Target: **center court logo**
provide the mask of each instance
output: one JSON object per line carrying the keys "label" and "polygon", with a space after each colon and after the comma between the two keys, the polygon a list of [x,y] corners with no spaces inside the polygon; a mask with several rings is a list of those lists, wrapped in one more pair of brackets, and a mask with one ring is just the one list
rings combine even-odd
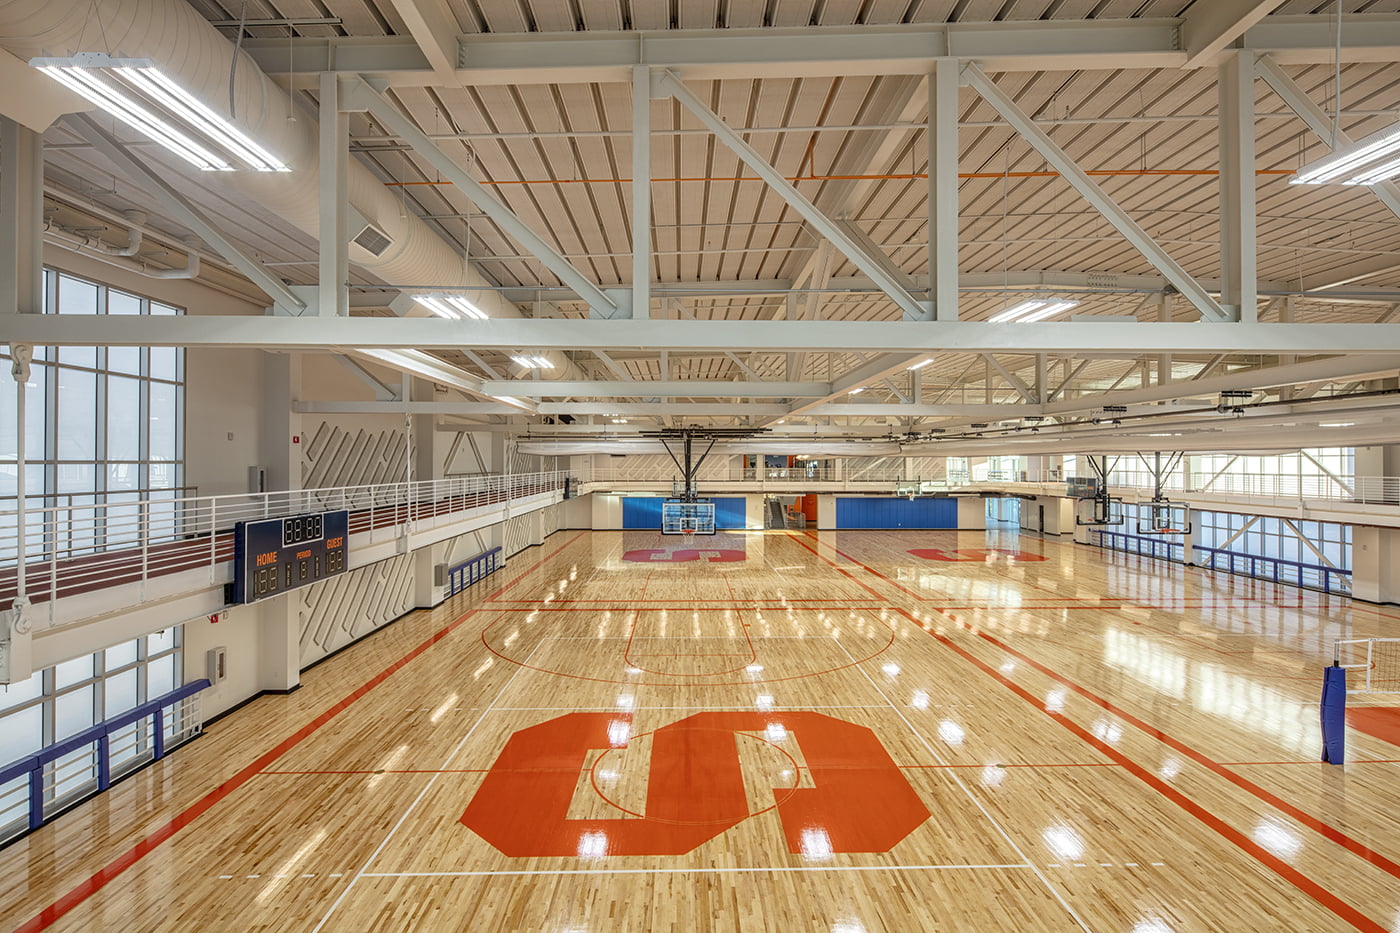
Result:
{"label": "center court logo", "polygon": [[[814,712],[702,712],[654,731],[644,814],[620,810],[617,819],[569,819],[568,813],[590,752],[611,750],[625,748],[633,737],[631,714],[574,712],[513,733],[462,816],[462,823],[504,854],[514,857],[660,855],[682,855],[754,816],[776,809],[790,852],[820,858],[840,853],[888,851],[931,815],[871,729]],[[800,746],[810,782],[802,780],[794,766],[790,785],[772,789],[773,803],[753,813],[750,808],[736,743],[757,734],[785,741],[791,735]]]}
{"label": "center court logo", "polygon": [[672,550],[661,548],[626,550],[622,559],[629,562],[684,562],[703,561],[712,563],[717,562],[741,562],[747,560],[745,550],[718,548],[696,549],[691,548]]}

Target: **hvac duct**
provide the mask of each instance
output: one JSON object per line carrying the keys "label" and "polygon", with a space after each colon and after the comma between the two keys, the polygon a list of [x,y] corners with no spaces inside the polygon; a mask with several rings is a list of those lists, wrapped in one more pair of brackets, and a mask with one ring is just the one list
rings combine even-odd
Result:
{"label": "hvac duct", "polygon": [[[67,56],[86,51],[104,51],[114,56],[150,59],[188,91],[221,113],[230,97],[229,68],[235,46],[184,0],[153,0],[95,4],[87,0],[13,0],[0,4],[0,47],[24,61],[41,56]],[[199,182],[253,200],[313,237],[319,236],[317,122],[306,113],[295,111],[286,92],[270,80],[245,52],[238,62],[233,88],[234,122],[293,169],[290,173],[234,172],[199,178]],[[480,271],[464,262],[459,252],[403,206],[366,167],[352,159],[346,181],[353,219],[364,222],[352,228],[351,262],[385,281],[484,289],[470,297],[492,317],[521,317],[518,308],[495,292]],[[170,172],[185,170],[153,146],[143,151],[147,159],[159,158]],[[371,226],[380,236],[365,238],[364,227]],[[557,372],[565,370],[563,358],[556,360]]]}

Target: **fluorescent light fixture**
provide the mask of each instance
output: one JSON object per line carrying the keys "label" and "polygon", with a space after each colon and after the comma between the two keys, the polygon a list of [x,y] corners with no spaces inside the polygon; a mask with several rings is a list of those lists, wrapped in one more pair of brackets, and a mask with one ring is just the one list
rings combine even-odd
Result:
{"label": "fluorescent light fixture", "polygon": [[1340,428],[1354,426],[1356,422],[1340,422],[1338,423],[1319,423],[1318,427],[1329,428]]}
{"label": "fluorescent light fixture", "polygon": [[1015,322],[1028,323],[1042,320],[1077,306],[1078,301],[1050,299],[1030,299],[1017,304],[994,315],[989,319],[990,323]]}
{"label": "fluorescent light fixture", "polygon": [[290,168],[231,123],[184,90],[147,59],[118,59],[102,53],[83,53],[67,58],[34,58],[29,64],[203,171],[234,171],[226,155],[259,172],[290,172]]}
{"label": "fluorescent light fixture", "polygon": [[413,296],[413,300],[421,304],[434,314],[441,317],[452,319],[465,319],[486,320],[488,316],[479,308],[462,296],[454,294],[422,294]]}
{"label": "fluorescent light fixture", "polygon": [[624,424],[628,423],[627,418],[612,418],[610,423],[619,424]]}
{"label": "fluorescent light fixture", "polygon": [[537,354],[514,354],[510,357],[513,362],[522,367],[534,369],[554,368],[554,364],[545,356]]}
{"label": "fluorescent light fixture", "polygon": [[913,365],[907,367],[908,370],[912,371],[916,371],[931,364],[934,361],[930,358]]}
{"label": "fluorescent light fixture", "polygon": [[1315,184],[1338,183],[1355,185],[1360,184],[1373,184],[1400,173],[1400,159],[1393,158],[1400,153],[1400,122],[1357,141],[1344,149],[1330,154],[1300,169],[1296,175],[1289,179],[1290,184]]}

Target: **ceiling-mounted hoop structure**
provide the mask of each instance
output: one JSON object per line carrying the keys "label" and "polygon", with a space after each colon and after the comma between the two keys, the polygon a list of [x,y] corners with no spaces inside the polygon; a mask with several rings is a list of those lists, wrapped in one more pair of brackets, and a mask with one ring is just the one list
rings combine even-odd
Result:
{"label": "ceiling-mounted hoop structure", "polygon": [[[1110,495],[1107,480],[1109,474],[1117,463],[1118,457],[1110,466],[1106,456],[1095,457],[1091,454],[1085,458],[1094,474],[1091,484],[1085,484],[1083,478],[1070,482],[1071,491],[1076,487],[1093,490],[1089,495],[1081,495],[1076,512],[1076,524],[1080,526],[1099,527],[1120,526],[1124,524],[1121,499]],[[1088,519],[1083,516],[1085,502],[1091,503]]]}
{"label": "ceiling-mounted hoop structure", "polygon": [[1164,460],[1162,452],[1157,451],[1150,462],[1143,453],[1138,455],[1153,477],[1153,497],[1147,505],[1148,513],[1145,522],[1140,510],[1137,526],[1139,534],[1168,535],[1189,535],[1192,530],[1189,508],[1186,504],[1170,500],[1163,492],[1164,480],[1183,462],[1182,452],[1174,452]]}

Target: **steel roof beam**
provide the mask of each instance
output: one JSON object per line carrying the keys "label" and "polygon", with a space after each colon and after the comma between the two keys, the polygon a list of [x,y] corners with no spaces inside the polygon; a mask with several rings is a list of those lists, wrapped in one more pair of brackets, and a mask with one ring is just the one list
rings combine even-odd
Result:
{"label": "steel roof beam", "polygon": [[881,291],[901,308],[906,318],[916,320],[926,316],[925,309],[882,265],[866,253],[850,236],[828,217],[685,86],[673,72],[657,73],[657,87],[674,98],[714,133],[717,139],[728,148],[783,199],[788,205],[874,282]]}
{"label": "steel roof beam", "polygon": [[493,380],[482,383],[483,394],[536,398],[543,397],[680,397],[787,398],[825,396],[831,392],[831,384],[823,382],[671,380],[653,381],[613,381]]}
{"label": "steel roof beam", "polygon": [[[1123,355],[1170,353],[1326,354],[1339,353],[1400,353],[1400,327],[1374,323],[1232,323],[1203,329],[1198,322],[1052,321],[1029,324],[992,324],[985,322],[823,321],[819,322],[536,319],[449,320],[435,317],[411,318],[365,317],[333,318],[197,315],[162,318],[96,315],[0,315],[0,341],[50,345],[149,346],[233,346],[339,351],[364,347],[456,349],[462,347],[511,349],[524,346],[542,349],[723,351],[741,349],[791,351],[880,352],[923,356],[935,351],[1010,353],[1119,353]],[[872,374],[867,382],[898,371]]]}
{"label": "steel roof beam", "polygon": [[357,105],[372,113],[385,128],[399,137],[469,198],[507,234],[556,275],[563,284],[605,317],[614,317],[620,313],[615,303],[595,284],[589,280],[556,249],[526,224],[503,202],[474,178],[424,133],[394,104],[361,79],[342,103],[347,110]]}
{"label": "steel roof beam", "polygon": [[130,180],[153,198],[176,221],[195,233],[287,313],[300,315],[306,308],[306,303],[289,289],[282,279],[266,269],[257,259],[246,254],[216,227],[201,210],[89,115],[79,113],[67,116],[66,125],[88,142]]}
{"label": "steel roof beam", "polygon": [[[1207,67],[1214,59],[1183,47],[1181,31],[1187,21],[1176,17],[1126,20],[968,23],[726,29],[458,35],[456,81],[470,86],[593,82],[627,84],[636,65],[675,70],[686,80],[741,78],[787,78],[901,74],[925,77],[939,57],[981,62],[988,71],[1093,70]],[[413,37],[321,37],[317,38],[245,40],[244,47],[268,75],[313,89],[319,73],[366,74],[398,86],[430,86],[443,81]],[[1328,14],[1266,16],[1230,42],[1293,63],[1331,63],[1334,53],[1333,18]],[[1342,60],[1392,62],[1400,45],[1400,14],[1348,14],[1342,29]],[[1217,34],[1230,34],[1242,21],[1239,17]],[[1210,0],[1203,9],[1230,1]]]}
{"label": "steel roof beam", "polygon": [[1252,26],[1281,5],[1284,0],[1210,0],[1191,5],[1181,22],[1181,44],[1185,49],[1187,57],[1184,67],[1199,67],[1214,64],[1218,55],[1243,35]]}
{"label": "steel roof beam", "polygon": [[1225,321],[1230,317],[1207,291],[1158,244],[1067,154],[1012,99],[975,64],[967,64],[962,71],[966,80],[1002,117],[1048,163],[1136,249],[1209,321]]}

